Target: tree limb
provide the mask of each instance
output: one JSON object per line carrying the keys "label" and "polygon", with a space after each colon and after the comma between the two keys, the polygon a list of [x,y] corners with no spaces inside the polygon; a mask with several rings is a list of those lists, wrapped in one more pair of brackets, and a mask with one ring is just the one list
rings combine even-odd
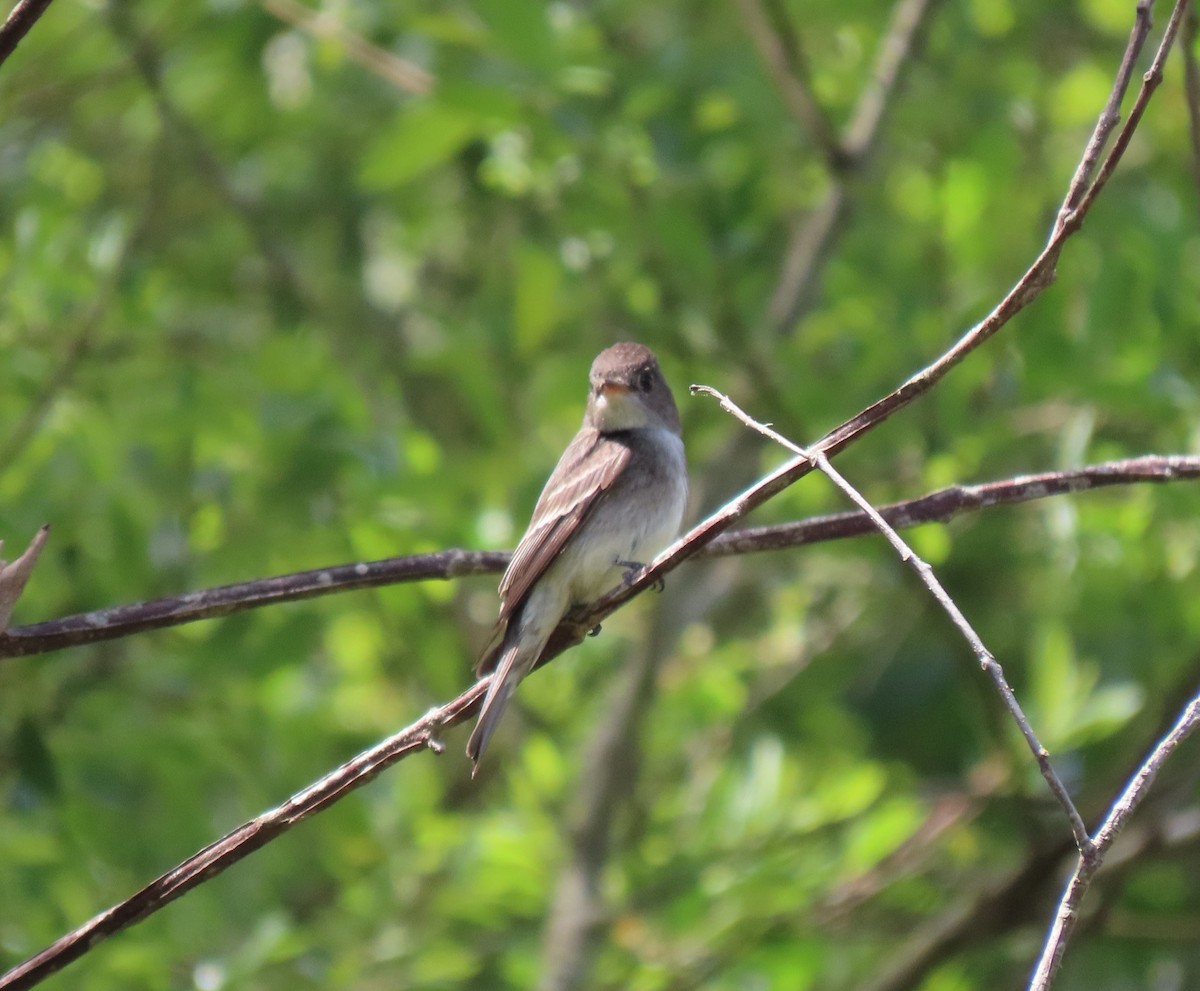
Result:
{"label": "tree limb", "polygon": [[[38,654],[227,615],[251,609],[326,595],[394,584],[501,573],[508,563],[509,552],[450,549],[440,552],[339,565],[231,584],[143,602],[116,606],[9,629],[0,634],[0,659]],[[1115,486],[1142,483],[1163,483],[1200,478],[1200,456],[1149,455],[1082,467],[972,485],[954,485],[911,499],[880,507],[879,512],[893,527],[904,528],[932,522],[946,522],[960,515],[992,507]],[[801,521],[732,531],[711,542],[698,556],[708,558],[781,550],[819,542],[860,536],[875,530],[866,514],[853,511],[815,517]]]}

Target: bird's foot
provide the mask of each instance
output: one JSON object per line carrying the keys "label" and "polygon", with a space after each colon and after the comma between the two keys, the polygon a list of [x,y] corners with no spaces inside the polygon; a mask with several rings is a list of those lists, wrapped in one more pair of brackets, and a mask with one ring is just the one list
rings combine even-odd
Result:
{"label": "bird's foot", "polygon": [[[624,584],[628,585],[632,583],[637,576],[646,566],[641,562],[617,560],[613,564],[626,568],[622,576]],[[660,576],[651,587],[658,592],[662,592],[665,588],[665,581]]]}

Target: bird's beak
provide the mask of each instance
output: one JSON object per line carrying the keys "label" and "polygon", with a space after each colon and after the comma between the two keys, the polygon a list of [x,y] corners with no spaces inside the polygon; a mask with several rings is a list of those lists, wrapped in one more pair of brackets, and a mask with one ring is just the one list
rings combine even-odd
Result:
{"label": "bird's beak", "polygon": [[599,391],[605,397],[628,394],[631,390],[628,386],[617,382],[606,381],[601,384]]}

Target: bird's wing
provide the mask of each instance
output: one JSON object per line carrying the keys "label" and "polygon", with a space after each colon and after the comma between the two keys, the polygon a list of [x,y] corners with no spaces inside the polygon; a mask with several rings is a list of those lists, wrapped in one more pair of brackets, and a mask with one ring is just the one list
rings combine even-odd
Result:
{"label": "bird's wing", "polygon": [[507,618],[553,561],[566,542],[580,527],[627,465],[631,455],[627,446],[604,436],[592,428],[585,428],[579,432],[564,453],[541,493],[528,528],[517,547],[499,586],[502,618]]}
{"label": "bird's wing", "polygon": [[631,455],[626,445],[602,435],[593,428],[587,427],[579,432],[563,454],[541,493],[528,528],[514,552],[499,586],[501,605],[497,627],[479,662],[478,670],[489,670],[507,624],[537,580],[542,576],[566,543],[588,517],[627,465]]}

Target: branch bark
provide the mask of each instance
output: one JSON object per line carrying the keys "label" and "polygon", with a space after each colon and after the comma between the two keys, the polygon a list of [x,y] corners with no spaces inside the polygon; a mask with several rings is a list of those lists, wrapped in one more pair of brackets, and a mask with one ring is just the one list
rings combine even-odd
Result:
{"label": "branch bark", "polygon": [[0,64],[7,60],[32,27],[50,5],[51,0],[18,0],[0,30]]}

